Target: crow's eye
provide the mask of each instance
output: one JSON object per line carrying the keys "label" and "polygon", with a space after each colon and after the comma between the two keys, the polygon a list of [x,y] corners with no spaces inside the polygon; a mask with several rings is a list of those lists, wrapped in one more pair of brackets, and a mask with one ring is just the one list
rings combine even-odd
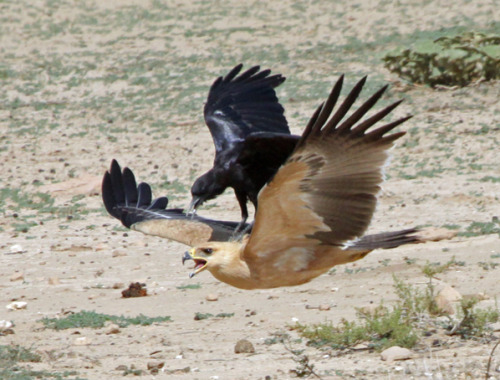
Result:
{"label": "crow's eye", "polygon": [[206,254],[212,254],[213,250],[212,248],[206,248],[202,250],[204,251],[203,252]]}

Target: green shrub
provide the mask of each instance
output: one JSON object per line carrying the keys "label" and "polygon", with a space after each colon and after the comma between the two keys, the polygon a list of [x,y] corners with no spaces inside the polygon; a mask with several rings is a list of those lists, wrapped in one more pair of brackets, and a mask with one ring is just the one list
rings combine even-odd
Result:
{"label": "green shrub", "polygon": [[468,32],[454,37],[442,37],[435,40],[423,40],[416,43],[412,48],[400,49],[392,53],[387,54],[383,59],[386,68],[413,83],[426,84],[433,87],[437,85],[462,86],[481,79],[490,80],[500,78],[500,36],[488,35],[481,33]]}

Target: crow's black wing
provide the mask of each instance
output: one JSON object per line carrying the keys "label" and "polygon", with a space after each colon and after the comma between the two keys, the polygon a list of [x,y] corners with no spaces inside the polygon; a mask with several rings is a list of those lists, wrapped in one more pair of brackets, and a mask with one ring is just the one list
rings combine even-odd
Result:
{"label": "crow's black wing", "polygon": [[237,76],[243,67],[240,63],[224,77],[217,78],[210,89],[204,109],[204,118],[212,136],[217,153],[231,147],[235,141],[242,140],[252,132],[272,132],[290,134],[289,128],[284,113],[284,109],[279,102],[274,89],[286,80],[281,74],[270,75],[270,70],[259,71],[261,67],[255,66]]}
{"label": "crow's black wing", "polygon": [[102,184],[102,195],[105,208],[111,215],[120,220],[125,227],[147,234],[167,238],[188,245],[194,245],[209,241],[228,241],[235,238],[234,234],[238,222],[213,220],[194,215],[195,216],[186,215],[182,209],[167,209],[168,201],[167,197],[161,197],[153,200],[150,186],[146,183],[140,183],[137,187],[134,173],[126,167],[122,171],[117,161],[113,160],[109,171],[105,173]]}

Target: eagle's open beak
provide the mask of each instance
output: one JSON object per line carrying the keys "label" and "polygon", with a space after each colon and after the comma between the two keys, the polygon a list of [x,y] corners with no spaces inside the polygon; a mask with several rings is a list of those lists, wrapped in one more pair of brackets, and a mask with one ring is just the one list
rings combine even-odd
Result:
{"label": "eagle's open beak", "polygon": [[183,265],[187,260],[192,260],[195,262],[194,271],[189,274],[190,279],[200,272],[206,269],[207,265],[207,261],[205,259],[195,255],[195,250],[193,247],[190,251],[186,251],[183,256],[182,261]]}

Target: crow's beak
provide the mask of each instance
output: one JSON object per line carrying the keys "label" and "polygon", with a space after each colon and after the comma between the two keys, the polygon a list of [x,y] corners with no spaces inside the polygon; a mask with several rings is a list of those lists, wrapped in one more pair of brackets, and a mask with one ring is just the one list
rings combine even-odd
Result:
{"label": "crow's beak", "polygon": [[187,215],[189,215],[193,218],[196,215],[197,209],[202,203],[201,197],[193,196],[187,212]]}

